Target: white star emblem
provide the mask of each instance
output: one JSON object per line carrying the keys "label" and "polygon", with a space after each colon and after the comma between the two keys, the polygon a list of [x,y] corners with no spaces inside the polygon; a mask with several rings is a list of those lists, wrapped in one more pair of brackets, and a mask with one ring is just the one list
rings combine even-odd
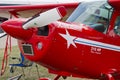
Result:
{"label": "white star emblem", "polygon": [[68,31],[66,29],[66,34],[60,34],[60,36],[61,36],[65,39],[67,40],[67,48],[69,48],[71,44],[75,47],[76,47],[75,42],[74,44],[74,40],[76,37],[70,35]]}

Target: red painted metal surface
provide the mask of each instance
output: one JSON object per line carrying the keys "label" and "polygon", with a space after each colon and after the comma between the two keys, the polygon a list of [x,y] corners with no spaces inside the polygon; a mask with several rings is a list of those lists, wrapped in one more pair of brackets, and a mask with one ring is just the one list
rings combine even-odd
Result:
{"label": "red painted metal surface", "polygon": [[[2,28],[8,33],[11,33],[11,36],[15,37],[15,38],[18,38],[18,39],[24,39],[25,40],[31,38],[32,34],[33,34],[33,31],[32,30],[25,30],[22,28],[23,22],[25,22],[26,20],[22,19],[20,20],[21,19],[17,20],[16,18],[15,20],[11,20],[3,23],[3,26],[6,26]],[[8,25],[8,24],[10,24]],[[10,28],[8,29],[8,28]],[[12,32],[12,33],[11,32]],[[23,36],[24,35],[24,36]]]}
{"label": "red painted metal surface", "polygon": [[120,5],[120,1],[118,0],[108,0],[108,3],[114,7],[114,8],[119,10],[120,8],[119,9]]}
{"label": "red painted metal surface", "polygon": [[[114,39],[106,38],[106,35],[104,35],[86,26],[81,24],[81,27],[78,26],[80,25],[64,23],[60,22],[56,22],[54,23],[53,23],[48,26],[49,28],[49,36],[41,36],[34,34],[37,33],[37,30],[33,32],[33,35],[28,39],[22,37],[23,34],[18,34],[21,35],[19,38],[17,33],[13,35],[14,32],[7,32],[14,37],[17,36],[17,38],[23,40],[22,45],[23,43],[32,44],[34,51],[34,55],[28,55],[24,54],[27,58],[38,63],[39,64],[44,66],[52,70],[58,71],[59,73],[59,69],[62,72],[66,71],[77,75],[80,75],[91,78],[98,78],[102,75],[99,75],[104,72],[109,72],[109,70],[115,68],[113,69],[119,70],[120,66],[119,67],[120,63],[119,64],[120,57],[119,52],[114,51],[110,50],[102,49],[102,52],[97,54],[93,52],[92,54],[91,50],[91,46],[88,46],[80,44],[74,44],[77,46],[70,45],[68,49],[67,46],[68,45],[66,41],[60,34],[67,34],[66,30],[68,31],[69,35],[74,36],[76,37],[74,38],[81,38],[88,39],[100,42],[109,43],[111,39],[112,44],[116,43],[116,44],[120,45],[113,40]],[[41,50],[38,49],[37,46],[39,42],[41,42],[43,46]],[[21,28],[17,27],[18,31],[19,31],[20,29],[21,33],[25,33]],[[16,26],[12,26],[11,29],[14,30],[13,28],[17,29],[16,28]],[[71,29],[72,26],[75,26],[74,29]],[[8,26],[6,26],[6,29],[8,29]],[[98,47],[93,47],[93,49],[96,48]],[[25,30],[28,31],[30,30]]]}
{"label": "red painted metal surface", "polygon": [[[116,11],[114,11],[109,25],[109,28],[106,34],[104,34],[95,30],[89,26],[82,24],[68,23],[57,21],[50,24],[45,27],[48,27],[48,35],[41,35],[37,33],[39,33],[39,29],[38,28],[34,28],[28,29],[26,30],[22,29],[22,23],[26,22],[25,21],[19,20],[12,20],[4,22],[1,26],[8,34],[18,39],[19,39],[19,44],[21,51],[24,55],[24,56],[30,60],[35,62],[47,68],[53,73],[63,76],[69,76],[71,75],[76,76],[89,78],[98,79],[101,77],[108,77],[108,80],[115,80],[120,79],[120,49],[119,51],[120,43],[120,37],[117,35],[111,36],[110,33],[114,28],[114,26],[115,20],[118,14]],[[24,44],[28,44],[32,45],[33,53],[34,54],[30,55],[24,52],[22,45]],[[114,6],[118,1],[116,0],[116,2],[109,0],[109,2],[115,9],[119,7],[120,6]],[[20,31],[19,33],[17,32]]]}
{"label": "red painted metal surface", "polygon": [[55,4],[51,4],[37,5],[24,5],[10,6],[0,6],[1,11],[2,9],[5,10],[13,11],[13,10],[17,11],[18,9],[18,11],[23,10],[29,10],[34,9],[38,9],[42,8],[43,9],[47,9],[54,8],[60,6],[65,6],[67,8],[76,8],[78,6],[79,2],[75,2],[77,3],[63,3]]}

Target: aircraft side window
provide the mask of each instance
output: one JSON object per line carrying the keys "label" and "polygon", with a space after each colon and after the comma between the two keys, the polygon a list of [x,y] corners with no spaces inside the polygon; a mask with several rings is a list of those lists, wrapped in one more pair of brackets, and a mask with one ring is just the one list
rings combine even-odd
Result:
{"label": "aircraft side window", "polygon": [[[89,26],[97,31],[101,32],[102,33],[106,33],[108,28],[110,19],[113,11],[113,8],[107,3],[102,2],[98,4],[96,3],[92,3],[94,2],[90,3],[86,3],[88,4],[82,3],[83,4],[79,5],[80,9],[78,8],[77,8],[73,14],[75,16],[69,17],[71,18],[66,21],[70,21],[77,22],[88,25]],[[82,13],[81,10],[79,10],[82,9]]]}
{"label": "aircraft side window", "polygon": [[114,32],[118,35],[120,35],[120,16],[118,16],[115,22]]}
{"label": "aircraft side window", "polygon": [[0,17],[0,23],[4,22],[4,21],[8,20],[8,18]]}
{"label": "aircraft side window", "polygon": [[37,34],[41,36],[48,36],[49,32],[49,30],[48,26],[42,26],[44,27],[39,27],[38,29],[38,33]]}

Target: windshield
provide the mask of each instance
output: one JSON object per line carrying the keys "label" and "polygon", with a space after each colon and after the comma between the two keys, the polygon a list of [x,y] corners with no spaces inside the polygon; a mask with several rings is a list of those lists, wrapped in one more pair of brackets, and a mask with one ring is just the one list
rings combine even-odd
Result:
{"label": "windshield", "polygon": [[112,11],[113,11],[111,6],[107,3],[104,1],[97,1],[95,2],[85,2],[81,3],[73,13],[68,19],[67,22],[75,22],[85,24],[90,26],[93,27],[93,25],[100,24],[101,24],[105,27],[107,27],[109,25],[109,21],[111,17]]}

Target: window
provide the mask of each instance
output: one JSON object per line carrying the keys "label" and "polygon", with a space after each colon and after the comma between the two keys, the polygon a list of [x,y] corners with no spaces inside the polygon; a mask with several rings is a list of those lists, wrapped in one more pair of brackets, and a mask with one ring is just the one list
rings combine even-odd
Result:
{"label": "window", "polygon": [[42,26],[44,27],[39,27],[38,29],[38,33],[37,34],[41,36],[48,36],[49,32],[49,30],[48,26]]}
{"label": "window", "polygon": [[85,2],[81,3],[78,7],[68,19],[67,22],[75,22],[84,24],[88,25],[92,28],[100,32],[105,32],[109,25],[109,23],[113,10],[113,9],[107,2],[103,1],[99,2],[100,1],[95,1],[97,2],[92,3],[94,2]]}
{"label": "window", "polygon": [[116,19],[115,23],[114,32],[118,35],[120,35],[120,17],[119,15]]}

